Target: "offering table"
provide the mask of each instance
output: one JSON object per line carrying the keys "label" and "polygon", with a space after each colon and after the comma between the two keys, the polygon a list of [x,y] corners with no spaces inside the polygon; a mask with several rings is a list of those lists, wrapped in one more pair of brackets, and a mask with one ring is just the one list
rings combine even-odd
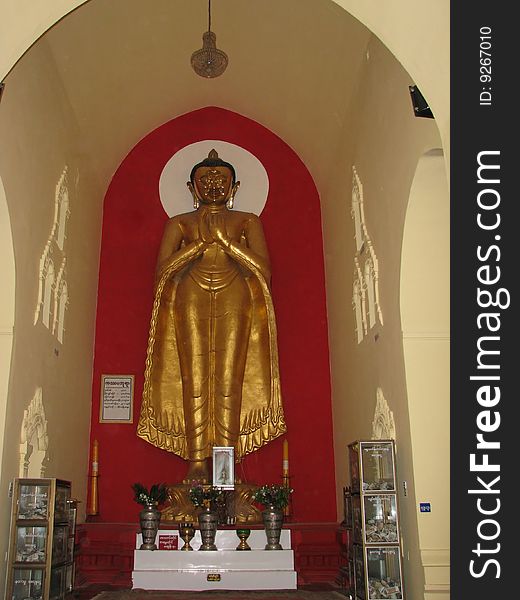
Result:
{"label": "offering table", "polygon": [[[136,534],[136,548],[134,552],[134,569],[132,573],[133,588],[152,590],[191,590],[196,591],[212,589],[243,590],[296,589],[297,576],[294,567],[294,553],[291,547],[291,531],[283,528],[280,541],[284,549],[273,551],[264,550],[267,540],[265,532],[259,529],[252,529],[247,541],[251,551],[237,551],[236,548],[240,541],[234,529],[222,529],[217,531],[216,540],[217,551],[198,551],[201,544],[200,531],[196,531],[190,544],[194,551],[170,550],[140,550],[141,534]],[[175,534],[173,530],[159,530],[158,536]],[[179,538],[178,548],[182,548],[184,542]]]}

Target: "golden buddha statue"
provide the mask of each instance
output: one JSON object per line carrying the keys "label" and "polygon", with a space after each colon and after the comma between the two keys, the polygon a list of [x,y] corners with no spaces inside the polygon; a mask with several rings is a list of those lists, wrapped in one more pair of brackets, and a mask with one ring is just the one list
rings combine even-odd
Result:
{"label": "golden buddha statue", "polygon": [[234,446],[236,461],[286,432],[280,389],[275,317],[270,290],[270,261],[261,223],[255,214],[232,210],[234,198],[239,186],[233,166],[224,162],[213,149],[206,159],[193,167],[188,185],[194,200],[194,211],[172,217],[166,224],[157,260],[155,295],[150,326],[142,407],[136,434],[159,448],[172,452],[190,462],[186,481],[209,481],[207,458],[211,456],[213,446]]}

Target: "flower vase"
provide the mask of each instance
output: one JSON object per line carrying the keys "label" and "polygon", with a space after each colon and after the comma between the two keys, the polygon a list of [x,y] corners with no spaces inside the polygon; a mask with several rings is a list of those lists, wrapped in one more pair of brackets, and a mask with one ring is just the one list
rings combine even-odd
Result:
{"label": "flower vase", "polygon": [[216,551],[215,539],[218,525],[218,515],[208,507],[204,507],[198,516],[198,518],[202,542],[199,550],[204,551]]}
{"label": "flower vase", "polygon": [[282,550],[283,548],[280,543],[280,539],[284,516],[283,510],[277,509],[273,506],[269,506],[262,514],[267,541],[265,548],[265,550]]}
{"label": "flower vase", "polygon": [[160,523],[161,513],[157,508],[157,503],[148,503],[139,513],[141,531],[143,542],[140,547],[141,550],[156,550],[157,548],[155,542]]}

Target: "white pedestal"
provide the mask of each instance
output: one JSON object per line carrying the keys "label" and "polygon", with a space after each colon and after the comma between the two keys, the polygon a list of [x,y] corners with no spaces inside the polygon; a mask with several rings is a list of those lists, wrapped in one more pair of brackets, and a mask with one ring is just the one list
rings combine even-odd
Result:
{"label": "white pedestal", "polygon": [[[136,548],[134,555],[133,588],[153,590],[192,590],[225,589],[231,590],[296,589],[296,573],[294,569],[294,555],[291,549],[290,530],[283,530],[280,542],[285,550],[277,551],[265,551],[266,537],[263,530],[252,530],[247,542],[252,549],[251,551],[236,551],[239,540],[234,530],[219,530],[216,537],[217,551],[197,551],[201,543],[199,530],[190,544],[195,550],[190,552],[175,550],[139,550],[141,543],[141,534],[136,535]],[[162,530],[158,533],[176,533],[170,530]],[[179,548],[184,544],[179,539]]]}

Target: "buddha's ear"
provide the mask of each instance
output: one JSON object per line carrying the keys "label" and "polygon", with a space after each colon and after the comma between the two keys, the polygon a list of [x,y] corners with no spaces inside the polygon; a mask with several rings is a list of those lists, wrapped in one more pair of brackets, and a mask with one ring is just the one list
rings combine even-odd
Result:
{"label": "buddha's ear", "polygon": [[230,193],[230,198],[232,204],[238,190],[240,186],[240,181],[236,181],[233,186]]}
{"label": "buddha's ear", "polygon": [[236,181],[231,189],[231,190],[228,201],[226,202],[226,206],[230,209],[232,209],[234,204],[234,198],[237,192],[240,185],[240,181]]}
{"label": "buddha's ear", "polygon": [[186,184],[192,195],[194,208],[197,209],[199,208],[200,202],[193,184],[190,180]]}

